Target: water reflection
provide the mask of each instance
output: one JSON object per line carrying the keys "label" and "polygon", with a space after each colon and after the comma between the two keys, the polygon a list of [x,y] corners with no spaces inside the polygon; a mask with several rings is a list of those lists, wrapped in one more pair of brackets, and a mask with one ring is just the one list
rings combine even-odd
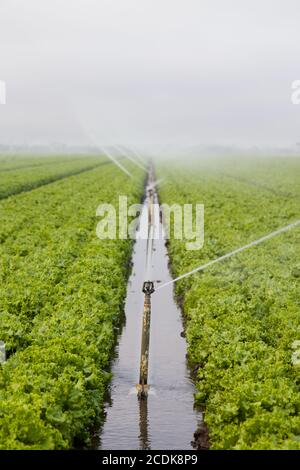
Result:
{"label": "water reflection", "polygon": [[140,399],[139,402],[139,421],[140,433],[139,437],[140,443],[140,450],[149,450],[151,449],[149,440],[148,429],[148,400],[146,399]]}

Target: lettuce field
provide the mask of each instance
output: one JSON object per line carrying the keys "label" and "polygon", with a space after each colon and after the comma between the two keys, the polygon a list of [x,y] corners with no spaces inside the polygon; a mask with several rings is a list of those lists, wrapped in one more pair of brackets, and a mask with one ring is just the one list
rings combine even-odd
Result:
{"label": "lettuce field", "polygon": [[[300,449],[300,323],[300,229],[296,228],[176,283],[176,292],[184,313],[188,343],[189,362],[194,370],[196,385],[196,403],[202,407],[212,449]],[[205,241],[203,249],[198,251],[186,251],[184,241],[172,239],[169,244],[169,253],[174,277],[178,276],[299,219],[300,185],[300,163],[298,158],[210,159],[206,162],[180,163],[159,167],[159,175],[166,178],[160,190],[161,201],[170,203],[201,202],[205,204]]]}
{"label": "lettuce field", "polygon": [[103,244],[96,236],[96,207],[102,202],[117,203],[120,192],[124,192],[132,203],[140,200],[143,188],[143,179],[139,173],[131,181],[112,164],[100,158],[54,158],[15,159],[9,169],[6,161],[0,161],[0,168],[4,167],[0,178],[2,199],[0,203],[1,222],[0,247],[1,258],[0,271],[1,286],[0,303],[0,338],[6,345],[7,360],[0,368],[0,449],[62,449],[72,447],[75,442],[89,442],[89,428],[100,420],[105,387],[110,377],[108,366],[115,337],[114,330],[121,320],[129,270],[132,244],[130,240],[108,240]]}
{"label": "lettuce field", "polygon": [[[144,196],[146,173],[126,159],[126,167],[133,176],[128,176],[104,156],[2,156],[0,160],[0,341],[5,344],[6,358],[0,365],[0,450],[33,449],[69,449],[90,447],[95,429],[100,430],[106,416],[104,410],[108,388],[112,377],[111,366],[120,327],[123,322],[128,279],[132,270],[133,241],[129,239],[100,240],[96,235],[97,218],[96,209],[102,202],[118,207],[120,194],[128,196],[128,205],[140,203]],[[175,295],[182,312],[188,351],[188,363],[195,386],[195,405],[203,414],[202,431],[210,449],[300,449],[300,231],[297,227],[175,283]],[[280,228],[299,220],[300,186],[300,159],[295,157],[245,157],[237,157],[155,160],[155,176],[162,182],[158,186],[159,202],[167,204],[205,204],[205,239],[203,249],[187,251],[185,241],[172,237],[167,243],[171,274],[175,278]],[[135,346],[133,342],[121,374],[128,389],[136,384],[125,376],[133,371],[132,356]],[[171,324],[165,344],[172,344]],[[147,418],[144,424],[140,425],[147,439]],[[158,314],[163,318],[164,308]],[[172,391],[178,385],[171,383]]]}

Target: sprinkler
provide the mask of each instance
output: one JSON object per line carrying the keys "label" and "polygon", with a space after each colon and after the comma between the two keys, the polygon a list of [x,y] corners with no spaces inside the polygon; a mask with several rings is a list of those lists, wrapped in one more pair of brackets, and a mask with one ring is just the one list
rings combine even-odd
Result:
{"label": "sprinkler", "polygon": [[142,291],[145,295],[144,300],[143,316],[142,331],[141,352],[140,365],[140,378],[138,386],[137,384],[138,396],[141,400],[147,397],[149,388],[148,383],[148,373],[149,351],[150,330],[151,314],[151,294],[154,293],[154,285],[152,281],[146,281],[143,285]]}
{"label": "sprinkler", "polygon": [[151,281],[146,281],[145,283],[144,281],[142,292],[146,295],[151,296],[152,292],[153,294],[155,290],[154,287],[154,283]]}

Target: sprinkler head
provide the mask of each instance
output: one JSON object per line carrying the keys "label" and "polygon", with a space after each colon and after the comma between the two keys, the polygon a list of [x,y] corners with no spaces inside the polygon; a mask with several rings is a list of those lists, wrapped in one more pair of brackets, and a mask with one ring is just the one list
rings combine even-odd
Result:
{"label": "sprinkler head", "polygon": [[136,385],[137,395],[140,400],[143,399],[147,399],[148,394],[150,386],[148,385],[144,385],[138,384]]}
{"label": "sprinkler head", "polygon": [[144,282],[142,291],[144,294],[148,294],[151,295],[155,291],[154,287],[154,283],[151,281],[148,281]]}

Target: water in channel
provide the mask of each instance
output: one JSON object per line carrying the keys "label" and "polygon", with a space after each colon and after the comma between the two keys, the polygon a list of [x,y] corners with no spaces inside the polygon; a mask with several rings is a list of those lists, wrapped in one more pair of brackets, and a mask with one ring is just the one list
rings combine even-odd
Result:
{"label": "water in channel", "polygon": [[[139,372],[143,303],[142,285],[145,280],[152,280],[158,285],[171,279],[168,264],[169,260],[164,238],[153,240],[153,252],[151,260],[151,279],[145,279],[147,250],[147,241],[140,238],[142,230],[140,223],[137,234],[132,261],[132,273],[129,280],[125,307],[126,321],[119,338],[116,357],[112,366],[113,378],[110,391],[110,400],[106,407],[106,418],[100,434],[99,449],[117,450],[150,449],[154,450],[171,449],[191,449],[194,433],[201,421],[201,413],[194,410],[193,403],[194,386],[186,362],[186,341],[181,335],[183,328],[180,310],[174,301],[172,284],[152,295],[151,333],[150,340],[149,373],[150,394],[146,400],[138,400],[135,387],[139,378]],[[147,217],[148,203],[146,198],[141,218]],[[157,228],[162,229],[158,216]]]}

